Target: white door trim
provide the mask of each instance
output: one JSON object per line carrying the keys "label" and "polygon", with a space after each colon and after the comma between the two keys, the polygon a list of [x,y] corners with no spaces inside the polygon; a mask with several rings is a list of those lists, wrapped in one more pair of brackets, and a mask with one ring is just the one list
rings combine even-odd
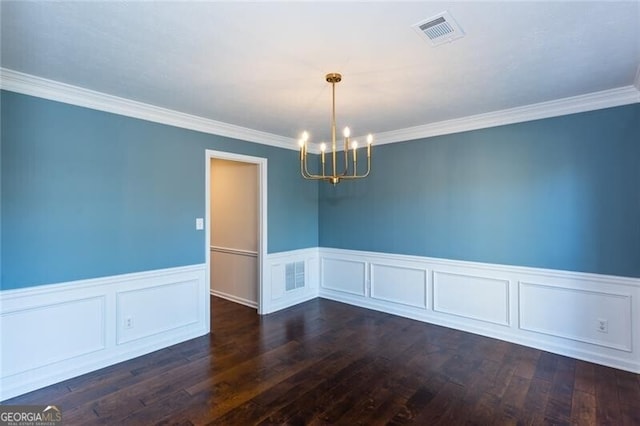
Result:
{"label": "white door trim", "polygon": [[258,209],[259,207],[258,242],[258,314],[265,312],[265,295],[264,286],[266,282],[265,275],[265,263],[267,251],[267,158],[256,157],[227,152],[211,150],[206,150],[205,157],[206,164],[205,165],[206,174],[205,179],[205,203],[206,207],[205,220],[205,243],[206,275],[207,291],[203,296],[206,300],[206,314],[210,316],[209,290],[210,286],[210,243],[209,239],[210,233],[210,211],[211,195],[210,193],[211,159],[218,159],[235,161],[254,164],[258,165]]}

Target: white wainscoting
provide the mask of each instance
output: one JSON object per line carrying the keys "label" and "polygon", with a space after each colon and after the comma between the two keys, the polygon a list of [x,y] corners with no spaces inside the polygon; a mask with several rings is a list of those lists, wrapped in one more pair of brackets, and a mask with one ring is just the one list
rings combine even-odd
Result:
{"label": "white wainscoting", "polygon": [[[380,263],[371,263],[370,270],[371,294],[371,298],[379,300],[393,303],[406,305],[421,309],[427,309],[428,300],[427,283],[428,269],[415,268],[404,266],[382,264]],[[332,279],[327,274],[327,280]]]}
{"label": "white wainscoting", "polygon": [[361,260],[343,259],[335,257],[323,256],[320,261],[321,267],[321,275],[323,278],[323,287],[330,290],[333,290],[360,296],[367,296],[366,275],[366,262]]}
{"label": "white wainscoting", "polygon": [[210,249],[210,274],[211,288],[210,293],[215,296],[222,298],[257,309],[258,307],[258,258],[257,253],[250,253],[232,249],[227,252],[223,252],[220,248]]}
{"label": "white wainscoting", "polygon": [[[319,280],[318,273],[319,269],[318,262],[318,252],[317,247],[269,254],[266,257],[263,282],[263,302],[264,310],[260,314],[268,314],[312,299],[318,297],[318,286]],[[304,269],[305,273],[304,286],[287,291],[286,286],[286,264],[304,261]]]}
{"label": "white wainscoting", "polygon": [[57,382],[129,359],[205,334],[209,332],[208,303],[208,286],[205,281],[205,264],[33,287],[0,292],[0,400],[4,400]]}
{"label": "white wainscoting", "polygon": [[[609,292],[593,291],[550,285],[544,285],[524,282],[520,282],[520,329],[551,335],[630,352],[632,351],[632,306],[631,293],[621,294]],[[599,320],[606,322],[607,331],[599,329]],[[546,306],[545,315],[539,315],[539,306]]]}
{"label": "white wainscoting", "polygon": [[[369,252],[321,248],[310,248],[266,255],[263,280],[264,315],[313,299],[317,296],[525,345],[576,358],[640,373],[640,325],[637,317],[640,310],[640,279]],[[0,401],[5,399],[199,336],[209,333],[209,290],[205,264],[0,292]],[[304,262],[305,286],[286,291],[286,265],[293,262]],[[603,319],[606,323],[606,332],[598,329]]]}
{"label": "white wainscoting", "polygon": [[[338,249],[319,248],[320,280],[319,296],[334,300],[508,341],[633,372],[640,373],[640,323],[637,317],[640,310],[640,279],[523,267]],[[606,323],[606,330],[599,330],[602,320]]]}
{"label": "white wainscoting", "polygon": [[434,270],[433,275],[434,311],[461,316],[470,319],[508,326],[510,322],[509,309],[509,280],[493,278],[482,276],[454,273]]}

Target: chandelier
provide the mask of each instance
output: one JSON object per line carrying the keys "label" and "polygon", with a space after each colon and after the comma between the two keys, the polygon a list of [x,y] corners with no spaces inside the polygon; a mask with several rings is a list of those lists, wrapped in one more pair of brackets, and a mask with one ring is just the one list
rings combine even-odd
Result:
{"label": "chandelier", "polygon": [[[326,75],[326,81],[332,85],[332,109],[331,132],[331,151],[330,155],[331,159],[331,174],[326,174],[326,159],[325,157],[327,146],[323,141],[320,145],[321,159],[321,174],[316,174],[310,173],[308,167],[308,150],[307,145],[309,141],[309,134],[305,131],[299,141],[300,149],[300,168],[302,176],[306,179],[327,181],[331,183],[335,186],[342,180],[364,178],[369,175],[371,167],[371,145],[374,139],[370,133],[367,137],[367,165],[366,172],[358,174],[357,158],[358,144],[356,140],[350,141],[350,129],[346,126],[343,131],[344,141],[344,148],[342,155],[338,155],[336,139],[335,89],[335,85],[341,81],[342,77],[340,73],[330,73]],[[338,166],[339,156],[344,163],[344,168],[338,173]],[[349,149],[351,149],[351,155],[349,155]]]}

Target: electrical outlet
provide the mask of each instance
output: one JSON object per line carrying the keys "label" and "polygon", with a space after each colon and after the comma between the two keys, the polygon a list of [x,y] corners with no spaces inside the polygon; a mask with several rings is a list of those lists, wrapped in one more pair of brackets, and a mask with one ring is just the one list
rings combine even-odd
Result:
{"label": "electrical outlet", "polygon": [[124,326],[126,329],[131,329],[133,326],[133,322],[131,317],[126,317]]}
{"label": "electrical outlet", "polygon": [[608,333],[608,320],[606,319],[597,319],[597,321],[596,328],[598,332],[607,333]]}

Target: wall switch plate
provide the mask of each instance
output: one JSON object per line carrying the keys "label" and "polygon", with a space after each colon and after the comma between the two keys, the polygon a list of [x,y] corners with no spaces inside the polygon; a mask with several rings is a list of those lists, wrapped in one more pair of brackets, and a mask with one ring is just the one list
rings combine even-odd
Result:
{"label": "wall switch plate", "polygon": [[202,218],[196,218],[196,230],[203,230],[204,228],[204,219]]}

